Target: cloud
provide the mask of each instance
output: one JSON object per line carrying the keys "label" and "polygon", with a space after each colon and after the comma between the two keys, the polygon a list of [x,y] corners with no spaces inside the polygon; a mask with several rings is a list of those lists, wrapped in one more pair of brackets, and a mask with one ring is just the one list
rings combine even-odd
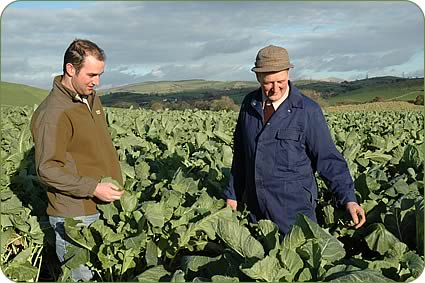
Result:
{"label": "cloud", "polygon": [[76,38],[86,38],[94,41],[105,50],[107,57],[107,71],[101,81],[106,85],[117,85],[145,80],[170,80],[199,78],[221,80],[255,80],[251,70],[257,50],[269,44],[281,45],[287,48],[294,64],[293,76],[309,73],[313,77],[323,71],[336,72],[342,77],[352,76],[353,71],[385,71],[402,66],[408,73],[418,70],[418,64],[411,61],[423,61],[423,13],[411,2],[302,2],[294,1],[248,2],[172,1],[126,1],[122,2],[104,1],[83,2],[66,9],[66,1],[59,6],[51,5],[45,1],[43,5],[27,7],[19,2],[10,4],[2,16],[2,79],[25,83],[48,88],[51,84],[51,74],[61,72],[63,53],[71,41]]}

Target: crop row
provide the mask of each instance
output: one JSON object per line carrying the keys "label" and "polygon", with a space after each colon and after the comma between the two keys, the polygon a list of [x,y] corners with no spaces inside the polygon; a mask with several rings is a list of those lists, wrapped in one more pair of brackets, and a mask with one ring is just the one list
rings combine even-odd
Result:
{"label": "crop row", "polygon": [[319,179],[318,224],[300,215],[289,234],[282,236],[272,222],[264,220],[252,225],[246,221],[247,210],[232,212],[220,197],[229,175],[232,156],[232,134],[238,114],[233,112],[183,111],[162,111],[106,109],[107,119],[111,135],[119,155],[125,183],[125,192],[120,201],[100,206],[101,218],[88,227],[76,227],[72,220],[67,221],[68,234],[79,245],[68,253],[69,259],[60,272],[46,258],[52,255],[52,235],[45,216],[46,195],[36,176],[34,164],[34,152],[29,127],[32,108],[6,107],[2,109],[1,173],[0,186],[1,206],[1,249],[2,271],[14,281],[55,281],[68,279],[70,269],[82,263],[88,264],[94,272],[96,281],[358,281],[411,281],[423,271],[423,223],[423,159],[424,129],[422,113],[406,111],[333,113],[326,116],[335,143],[346,159],[355,182],[358,198],[367,212],[367,222],[364,228],[355,231],[344,224],[347,219],[345,212],[335,208],[323,182]]}

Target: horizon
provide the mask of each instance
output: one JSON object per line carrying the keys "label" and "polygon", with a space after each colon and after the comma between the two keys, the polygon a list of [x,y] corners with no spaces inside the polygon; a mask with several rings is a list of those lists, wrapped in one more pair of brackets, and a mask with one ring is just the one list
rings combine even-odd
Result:
{"label": "horizon", "polygon": [[[126,87],[136,85],[140,85],[150,83],[173,82],[197,81],[214,82],[240,82],[255,83],[259,83],[255,80],[226,80],[228,81],[220,80],[196,79],[183,79],[181,80],[170,80],[148,81],[144,81],[128,84],[119,85],[109,88],[104,88],[100,87],[96,90],[99,92],[115,88]],[[289,79],[294,82],[298,81],[317,81],[322,82],[341,83],[345,81],[349,82],[353,82],[357,81],[374,79],[378,78],[391,77],[408,80],[411,79],[424,79],[424,76],[416,77],[403,77],[387,75],[379,76],[363,78],[356,79],[350,80],[345,80],[337,78],[330,78],[330,80],[324,79],[313,79],[315,78],[307,79]],[[43,88],[27,84],[20,83],[1,80],[0,83],[7,83],[38,88],[42,90],[48,90],[51,88]]]}

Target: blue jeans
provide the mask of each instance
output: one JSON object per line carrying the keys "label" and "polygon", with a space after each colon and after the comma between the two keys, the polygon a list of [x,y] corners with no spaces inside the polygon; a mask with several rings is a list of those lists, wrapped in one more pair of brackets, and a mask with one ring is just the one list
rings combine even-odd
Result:
{"label": "blue jeans", "polygon": [[[72,245],[71,241],[65,234],[65,230],[64,226],[65,218],[56,216],[49,216],[49,221],[55,232],[56,253],[61,263],[63,263],[66,251],[66,247],[69,245]],[[88,281],[94,276],[88,267],[84,265],[80,265],[80,267],[72,270],[71,272],[71,276],[74,281],[82,280],[83,281]],[[74,217],[73,219],[82,221],[81,225],[87,226],[95,221],[99,218],[99,213],[93,215],[83,216]]]}

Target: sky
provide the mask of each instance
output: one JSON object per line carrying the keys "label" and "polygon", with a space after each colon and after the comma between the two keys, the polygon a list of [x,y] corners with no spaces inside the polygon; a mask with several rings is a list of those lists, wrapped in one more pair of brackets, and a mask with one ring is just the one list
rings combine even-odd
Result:
{"label": "sky", "polygon": [[106,67],[101,79],[102,88],[148,81],[200,79],[224,81],[242,80],[255,81],[255,74],[251,72],[258,50],[270,44],[286,47],[294,68],[289,72],[290,79],[323,79],[336,78],[346,80],[354,80],[387,75],[405,77],[424,77],[424,13],[417,4],[407,1],[223,1],[46,1],[16,1],[3,8],[1,20],[1,81],[20,83],[47,89],[51,87],[53,77],[62,73],[63,53],[75,38],[82,38],[94,41],[106,52]]}

